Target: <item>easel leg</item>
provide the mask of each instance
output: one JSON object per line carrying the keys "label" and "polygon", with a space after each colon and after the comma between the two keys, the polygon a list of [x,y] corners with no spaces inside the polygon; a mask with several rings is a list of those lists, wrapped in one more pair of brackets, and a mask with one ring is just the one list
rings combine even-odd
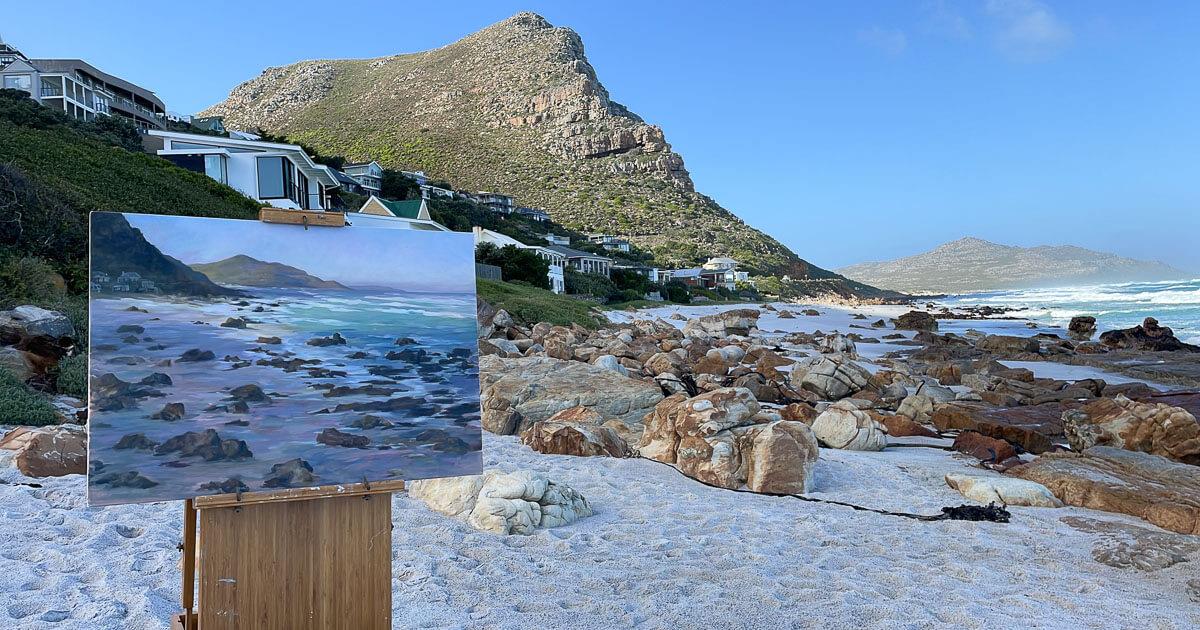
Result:
{"label": "easel leg", "polygon": [[182,604],[184,611],[184,630],[196,630],[197,617],[194,613],[194,608],[196,545],[196,527],[197,515],[193,499],[185,500],[183,526],[184,530],[183,545],[182,580]]}

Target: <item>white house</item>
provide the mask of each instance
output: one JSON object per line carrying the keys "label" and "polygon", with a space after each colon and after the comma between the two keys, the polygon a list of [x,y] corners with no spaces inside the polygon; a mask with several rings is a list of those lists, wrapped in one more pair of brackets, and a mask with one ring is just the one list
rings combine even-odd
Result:
{"label": "white house", "polygon": [[141,129],[164,128],[166,118],[166,106],[153,92],[100,70],[80,59],[30,59],[12,46],[0,41],[0,87],[23,90],[42,105],[61,111],[76,119],[91,120],[98,116],[119,116],[131,122]]}
{"label": "white house", "polygon": [[427,198],[431,196],[437,196],[450,199],[454,199],[456,197],[456,193],[452,190],[424,184],[420,186],[423,196]]}
{"label": "white house", "polygon": [[501,247],[511,245],[523,249],[529,249],[549,264],[548,277],[551,289],[555,293],[563,293],[565,289],[564,267],[567,263],[567,257],[551,248],[527,245],[515,239],[500,233],[475,226],[473,230],[476,245],[486,242]]}
{"label": "white house", "polygon": [[382,189],[383,168],[378,162],[372,161],[371,162],[350,164],[345,165],[342,170],[345,174],[359,182],[367,194],[378,194]]}
{"label": "white house", "polygon": [[609,250],[615,250],[623,252],[630,252],[630,243],[626,239],[612,235],[598,234],[593,234],[588,237],[590,242],[598,244]]}
{"label": "white house", "polygon": [[569,236],[563,236],[552,234],[546,234],[544,236],[547,242],[552,245],[568,246],[571,244],[571,240]]}
{"label": "white house", "polygon": [[568,264],[580,272],[601,275],[606,277],[610,276],[613,260],[606,257],[558,245],[552,245],[547,248],[566,257]]}
{"label": "white house", "polygon": [[515,210],[517,214],[538,222],[545,222],[550,220],[550,215],[543,210],[526,207],[517,207]]}
{"label": "white house", "polygon": [[483,205],[495,212],[506,214],[511,214],[514,210],[515,201],[512,196],[491,192],[482,191],[475,194],[472,198],[476,203]]}
{"label": "white house", "polygon": [[275,207],[293,209],[324,210],[329,209],[329,191],[338,187],[338,183],[328,168],[313,161],[301,147],[294,145],[155,130],[149,130],[147,142],[163,142],[157,154],[183,168],[205,174],[217,181],[224,183],[261,202]]}

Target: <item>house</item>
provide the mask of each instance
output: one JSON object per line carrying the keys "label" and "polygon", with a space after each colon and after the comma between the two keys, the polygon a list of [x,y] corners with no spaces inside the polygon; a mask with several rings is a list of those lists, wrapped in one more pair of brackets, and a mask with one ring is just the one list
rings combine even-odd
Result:
{"label": "house", "polygon": [[80,59],[31,59],[12,46],[0,41],[0,87],[25,91],[36,101],[45,106],[65,112],[69,116],[81,120],[91,120],[98,116],[120,116],[143,130],[164,128],[166,121],[166,105],[153,92],[100,70]]}
{"label": "house", "polygon": [[563,236],[552,234],[546,234],[544,236],[547,242],[552,245],[569,246],[571,242],[570,236]]}
{"label": "house", "polygon": [[630,252],[630,243],[626,239],[616,236],[601,234],[594,234],[587,236],[590,242],[600,245],[606,249],[626,252]]}
{"label": "house", "polygon": [[580,272],[598,274],[609,278],[613,262],[610,258],[558,245],[551,245],[546,248],[559,253],[566,258],[569,265]]}
{"label": "house", "polygon": [[660,270],[658,268],[641,265],[632,265],[618,264],[611,267],[614,269],[629,270],[644,276],[653,283],[659,283],[661,280]]}
{"label": "house", "polygon": [[338,187],[338,182],[327,167],[316,163],[301,147],[295,145],[229,138],[199,134],[150,130],[144,140],[145,145],[160,156],[183,168],[208,175],[212,179],[231,186],[251,198],[274,207],[294,209],[329,210],[330,191]]}
{"label": "house", "polygon": [[426,174],[422,171],[408,171],[400,170],[400,174],[413,180],[420,186],[426,186],[428,179]]}
{"label": "house", "polygon": [[561,253],[547,247],[527,245],[509,236],[490,230],[475,226],[473,230],[476,245],[483,243],[492,243],[498,247],[511,246],[532,251],[549,264],[548,277],[551,290],[555,293],[562,294],[565,290],[564,268],[567,263],[566,257]]}
{"label": "house", "polygon": [[345,165],[342,170],[345,174],[359,182],[367,194],[377,194],[382,190],[383,168],[378,162],[372,161],[371,162],[350,164]]}
{"label": "house", "polygon": [[372,195],[355,214],[348,215],[348,220],[356,224],[373,226],[394,227],[430,231],[451,231],[432,219],[425,198],[402,201],[390,201]]}
{"label": "house", "polygon": [[456,197],[456,193],[452,190],[433,186],[425,184],[427,185],[421,185],[422,195],[427,198],[431,195],[450,199],[454,199]]}
{"label": "house", "polygon": [[228,133],[223,123],[223,117],[219,116],[212,116],[210,117],[193,117],[189,123],[191,126],[201,130],[214,132],[222,134]]}
{"label": "house", "polygon": [[525,207],[516,207],[515,212],[519,215],[524,216],[538,222],[545,222],[550,220],[550,217],[548,213],[542,210]]}
{"label": "house", "polygon": [[340,190],[354,194],[360,195],[365,194],[365,191],[357,180],[352,178],[346,174],[331,167],[325,166],[332,177],[338,181]]}
{"label": "house", "polygon": [[673,280],[677,280],[689,286],[709,289],[724,288],[732,291],[736,288],[737,274],[735,270],[737,262],[727,258],[714,258],[700,267],[666,271],[659,273],[664,282]]}
{"label": "house", "polygon": [[472,200],[481,205],[483,205],[492,211],[504,214],[511,214],[514,210],[514,198],[510,196],[498,193],[486,192],[479,192],[472,196]]}

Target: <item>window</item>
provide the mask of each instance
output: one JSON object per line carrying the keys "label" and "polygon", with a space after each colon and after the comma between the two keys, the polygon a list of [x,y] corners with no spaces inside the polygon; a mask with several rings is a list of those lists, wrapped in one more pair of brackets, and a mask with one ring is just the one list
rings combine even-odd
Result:
{"label": "window", "polygon": [[257,159],[259,199],[267,199],[282,198],[286,196],[284,169],[285,161],[283,157],[262,157]]}
{"label": "window", "polygon": [[221,183],[228,184],[227,171],[227,167],[225,157],[221,155],[204,155],[204,171],[207,176]]}
{"label": "window", "polygon": [[3,87],[7,89],[18,89],[26,91],[31,91],[31,76],[27,74],[23,74],[21,75],[9,75],[3,77]]}

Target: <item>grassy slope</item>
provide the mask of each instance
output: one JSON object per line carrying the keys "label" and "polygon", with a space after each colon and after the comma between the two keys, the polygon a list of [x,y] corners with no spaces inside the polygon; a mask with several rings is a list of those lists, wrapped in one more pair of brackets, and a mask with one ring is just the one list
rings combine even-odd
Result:
{"label": "grassy slope", "polygon": [[545,322],[561,325],[569,325],[574,322],[591,329],[598,328],[602,323],[593,313],[594,304],[533,287],[481,279],[477,281],[477,291],[479,296],[498,309],[504,309],[515,317],[528,323]]}

